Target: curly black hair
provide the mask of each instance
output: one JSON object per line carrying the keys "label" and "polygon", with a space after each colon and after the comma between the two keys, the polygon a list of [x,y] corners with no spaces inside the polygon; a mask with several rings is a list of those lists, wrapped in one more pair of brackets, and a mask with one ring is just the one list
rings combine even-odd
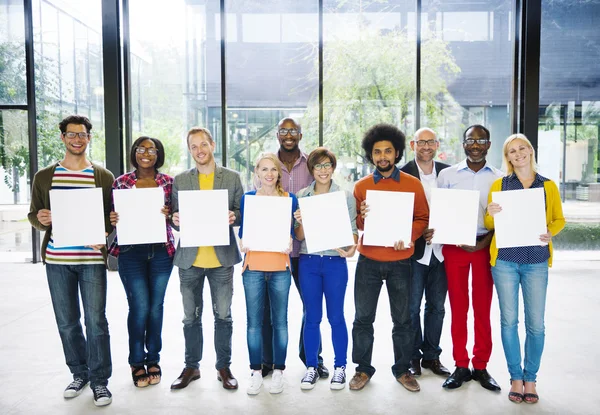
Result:
{"label": "curly black hair", "polygon": [[396,126],[389,124],[381,123],[370,128],[365,134],[362,141],[362,147],[365,152],[365,156],[373,165],[372,153],[375,143],[382,141],[390,141],[397,152],[398,150],[398,154],[393,164],[397,164],[403,156],[406,138],[403,132],[399,130]]}
{"label": "curly black hair", "polygon": [[479,124],[475,124],[466,128],[463,133],[463,140],[466,139],[466,135],[469,130],[473,128],[479,129],[483,130],[486,134],[487,135],[487,139],[490,140],[490,131],[484,126]]}
{"label": "curly black hair", "polygon": [[160,140],[158,139],[146,136],[141,136],[133,143],[131,148],[130,155],[130,162],[136,170],[139,167],[136,158],[136,149],[143,141],[148,140],[152,141],[155,145],[157,150],[156,162],[154,166],[155,170],[157,170],[164,165],[165,157],[164,151],[164,147]]}

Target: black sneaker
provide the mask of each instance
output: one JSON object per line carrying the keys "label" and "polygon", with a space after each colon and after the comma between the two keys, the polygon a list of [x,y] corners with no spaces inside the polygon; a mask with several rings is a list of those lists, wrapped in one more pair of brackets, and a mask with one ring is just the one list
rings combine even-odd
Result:
{"label": "black sneaker", "polygon": [[106,386],[102,385],[98,385],[93,388],[94,402],[96,406],[104,406],[109,405],[112,401],[112,395]]}
{"label": "black sneaker", "polygon": [[314,388],[316,383],[319,378],[319,374],[315,368],[313,367],[308,367],[306,372],[302,380],[301,381],[301,389],[306,390],[310,390]]}
{"label": "black sneaker", "polygon": [[341,366],[343,367],[335,367],[334,369],[334,373],[332,377],[330,385],[330,389],[335,390],[340,390],[344,388],[345,386],[346,381],[345,366]]}
{"label": "black sneaker", "polygon": [[75,378],[67,387],[64,391],[63,396],[68,399],[76,397],[80,395],[85,387],[89,384],[89,380],[85,380],[81,378]]}
{"label": "black sneaker", "polygon": [[325,364],[320,363],[319,365],[318,363],[317,371],[318,373],[320,378],[325,379],[329,377],[329,370],[323,365]]}

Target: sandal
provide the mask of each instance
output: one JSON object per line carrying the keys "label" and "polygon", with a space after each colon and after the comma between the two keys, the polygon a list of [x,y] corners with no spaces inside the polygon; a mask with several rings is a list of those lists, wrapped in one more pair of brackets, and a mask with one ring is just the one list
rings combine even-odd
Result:
{"label": "sandal", "polygon": [[[148,370],[149,382],[150,385],[155,385],[159,383],[160,383],[162,375],[161,367],[157,364],[152,364],[147,367]],[[152,371],[149,369],[157,369],[159,370],[154,370]]]}
{"label": "sandal", "polygon": [[131,369],[132,377],[134,385],[139,388],[147,387],[149,384],[149,379],[148,375],[144,366],[132,366]]}
{"label": "sandal", "polygon": [[[536,393],[525,393],[524,396],[524,402],[530,404],[534,404],[538,402],[539,400],[539,395]],[[535,386],[536,383],[537,382],[533,382]]]}
{"label": "sandal", "polygon": [[[508,395],[509,402],[510,401],[514,403],[519,404],[524,401],[524,396],[523,394],[518,392],[510,391]],[[510,381],[511,387],[513,382],[511,379]]]}

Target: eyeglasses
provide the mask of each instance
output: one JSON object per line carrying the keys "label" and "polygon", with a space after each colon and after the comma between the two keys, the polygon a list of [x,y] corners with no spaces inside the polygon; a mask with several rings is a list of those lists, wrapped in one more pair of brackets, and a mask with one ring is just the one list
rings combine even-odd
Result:
{"label": "eyeglasses", "polygon": [[327,162],[325,163],[315,164],[314,167],[315,170],[329,169],[332,168],[333,164],[331,162]]}
{"label": "eyeglasses", "polygon": [[141,146],[135,148],[135,152],[138,154],[142,154],[147,153],[150,155],[155,155],[158,153],[158,149],[154,148],[148,148]]}
{"label": "eyeglasses", "polygon": [[64,136],[70,139],[72,139],[78,136],[83,139],[87,138],[90,135],[86,132],[78,132],[80,133],[72,132],[67,132],[63,134],[65,135]]}
{"label": "eyeglasses", "polygon": [[484,145],[488,143],[490,141],[487,139],[465,139],[463,142],[463,144],[469,145],[473,145],[476,141],[477,144]]}
{"label": "eyeglasses", "polygon": [[418,147],[423,147],[427,145],[430,146],[435,146],[435,145],[437,142],[437,140],[433,139],[431,140],[419,140],[415,141]]}
{"label": "eyeglasses", "polygon": [[278,130],[278,134],[281,136],[285,136],[289,133],[290,135],[294,137],[298,135],[299,134],[299,130],[294,128],[295,129],[282,128]]}

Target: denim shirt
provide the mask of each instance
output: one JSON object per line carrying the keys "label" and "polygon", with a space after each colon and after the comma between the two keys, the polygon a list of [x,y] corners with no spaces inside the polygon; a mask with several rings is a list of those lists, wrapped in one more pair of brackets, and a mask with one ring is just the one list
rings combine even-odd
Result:
{"label": "denim shirt", "polygon": [[[348,210],[351,222],[352,232],[354,235],[358,235],[358,231],[356,223],[356,202],[353,194],[347,191],[345,191]],[[298,199],[315,195],[315,180],[309,186],[299,191],[296,195]],[[329,256],[339,256],[339,253],[335,250],[320,251],[322,252],[313,253],[314,255]],[[328,193],[330,193],[342,190],[332,179],[329,191]],[[301,241],[300,254],[308,254],[306,240]],[[300,226],[296,221],[295,227]]]}

